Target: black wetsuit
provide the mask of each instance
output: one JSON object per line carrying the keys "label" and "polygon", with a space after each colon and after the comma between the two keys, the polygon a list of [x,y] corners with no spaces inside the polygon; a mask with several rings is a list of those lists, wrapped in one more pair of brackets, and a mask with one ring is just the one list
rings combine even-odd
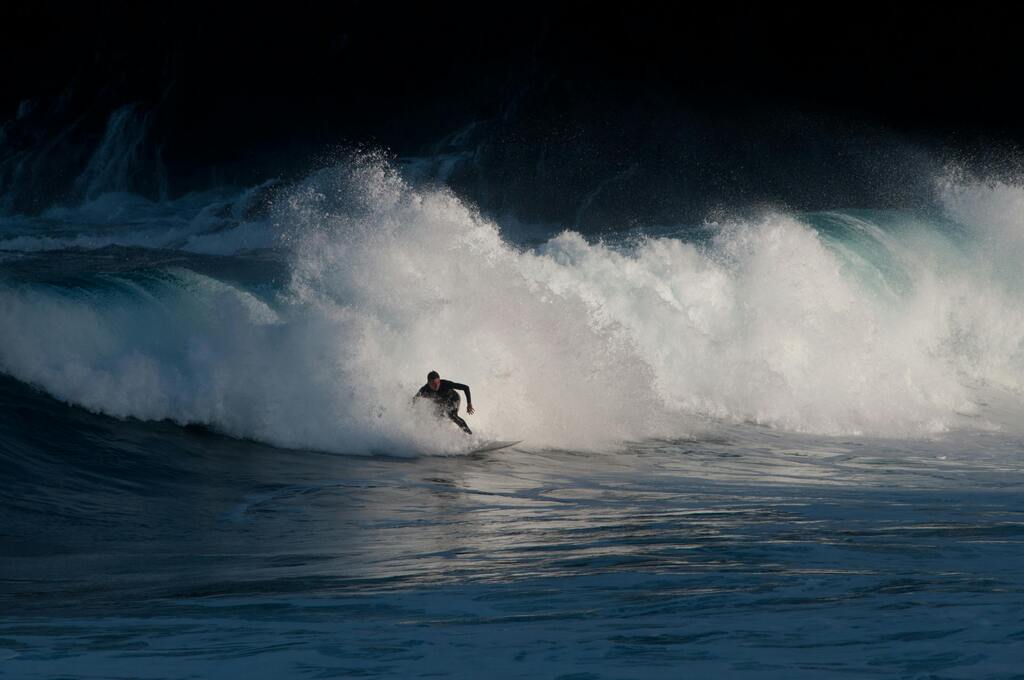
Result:
{"label": "black wetsuit", "polygon": [[472,434],[471,430],[463,419],[458,416],[458,411],[460,403],[460,396],[455,390],[465,391],[468,405],[472,404],[470,388],[466,385],[442,379],[438,391],[430,389],[429,383],[420,388],[416,396],[429,399],[436,404],[439,414],[446,416],[456,423],[466,434]]}

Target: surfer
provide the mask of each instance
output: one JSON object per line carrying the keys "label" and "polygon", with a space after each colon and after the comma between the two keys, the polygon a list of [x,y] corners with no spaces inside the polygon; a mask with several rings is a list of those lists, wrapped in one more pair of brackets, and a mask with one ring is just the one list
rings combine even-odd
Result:
{"label": "surfer", "polygon": [[417,392],[416,397],[430,399],[435,403],[439,416],[445,415],[454,422],[467,434],[473,434],[464,420],[457,415],[460,404],[460,396],[455,390],[465,391],[467,402],[467,413],[472,415],[475,411],[472,402],[470,389],[467,385],[441,379],[438,372],[432,371],[427,374],[427,383]]}

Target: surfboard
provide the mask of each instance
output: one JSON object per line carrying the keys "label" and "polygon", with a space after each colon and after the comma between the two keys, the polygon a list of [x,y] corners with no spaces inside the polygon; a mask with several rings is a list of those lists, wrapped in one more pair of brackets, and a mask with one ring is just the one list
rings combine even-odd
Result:
{"label": "surfboard", "polygon": [[518,440],[516,441],[487,441],[481,442],[479,446],[471,451],[470,453],[480,453],[493,451],[513,446],[522,442],[524,440]]}

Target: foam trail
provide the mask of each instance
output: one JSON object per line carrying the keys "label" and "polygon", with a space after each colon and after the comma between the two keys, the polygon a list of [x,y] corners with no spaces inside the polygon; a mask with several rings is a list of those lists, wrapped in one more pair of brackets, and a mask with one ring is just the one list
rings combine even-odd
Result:
{"label": "foam trail", "polygon": [[271,180],[243,191],[221,190],[190,194],[171,201],[153,201],[134,194],[119,192],[104,193],[76,207],[54,207],[44,212],[41,217],[12,216],[0,220],[0,250],[20,252],[41,252],[73,249],[94,250],[112,246],[171,249],[203,254],[229,255],[272,247],[276,242],[274,230],[260,212],[277,182]]}

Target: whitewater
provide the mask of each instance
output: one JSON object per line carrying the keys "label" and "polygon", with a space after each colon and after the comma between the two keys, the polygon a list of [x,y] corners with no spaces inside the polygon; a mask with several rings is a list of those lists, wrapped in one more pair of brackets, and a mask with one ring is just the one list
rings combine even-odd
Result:
{"label": "whitewater", "polygon": [[[123,192],[94,193],[81,204],[0,218],[0,441],[5,561],[0,570],[0,675],[15,677],[413,677],[475,677],[482,662],[492,677],[613,678],[698,677],[1014,677],[1024,650],[1020,564],[1024,527],[1019,495],[1024,479],[1024,187],[950,171],[936,179],[932,210],[721,211],[699,224],[648,225],[597,233],[496,219],[443,186],[415,180],[379,154],[346,157],[295,182],[220,189],[156,201]],[[411,399],[431,369],[473,388],[473,439]],[[483,440],[524,440],[510,451],[469,454]]]}
{"label": "whitewater", "polygon": [[[528,248],[444,189],[414,189],[378,158],[324,170],[271,199],[259,188],[234,196],[197,196],[158,206],[130,196],[108,195],[75,211],[52,210],[40,220],[49,235],[54,219],[80,231],[60,237],[38,235],[14,222],[0,240],[9,268],[29,269],[33,258],[49,262],[40,281],[24,276],[2,283],[0,302],[4,323],[0,364],[6,373],[70,403],[113,416],[202,424],[238,437],[353,454],[407,446],[429,451],[438,434],[417,435],[425,426],[407,404],[429,367],[466,377],[494,396],[494,408],[482,407],[478,424],[496,437],[521,436],[543,446],[599,446],[649,437],[690,435],[711,421],[751,422],[792,431],[832,434],[926,435],[961,426],[1012,426],[981,406],[992,394],[1019,395],[1024,327],[1017,267],[1023,244],[1013,210],[1024,198],[1009,187],[948,187],[947,216],[933,221],[898,213],[852,211],[794,215],[773,211],[749,220],[703,224],[681,237],[676,227],[591,238],[566,230]],[[258,200],[265,203],[262,217],[245,220]],[[232,276],[235,266],[252,270],[244,279]],[[103,269],[116,252],[117,272]],[[993,216],[993,201],[1007,203]]]}

